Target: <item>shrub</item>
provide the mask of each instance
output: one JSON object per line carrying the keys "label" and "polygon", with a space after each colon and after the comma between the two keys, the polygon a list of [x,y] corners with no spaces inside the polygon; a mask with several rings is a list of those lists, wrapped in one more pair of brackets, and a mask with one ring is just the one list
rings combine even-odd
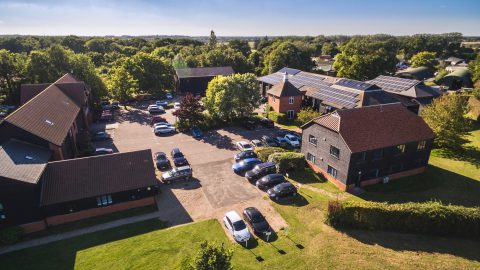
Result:
{"label": "shrub", "polygon": [[458,236],[480,238],[480,207],[471,208],[467,207],[451,205],[444,205],[439,202],[417,203],[391,204],[375,202],[366,202],[350,201],[346,202],[330,201],[326,221],[329,224],[336,227],[347,227],[367,229],[385,230],[389,230],[412,233]]}
{"label": "shrub", "polygon": [[225,248],[223,244],[219,245],[214,243],[210,243],[207,241],[201,242],[200,248],[197,254],[193,259],[191,265],[186,269],[197,270],[206,270],[210,269],[223,270],[228,270],[232,269],[231,263],[231,259],[233,254],[233,250]]}
{"label": "shrub", "polygon": [[270,155],[274,153],[284,152],[287,151],[283,149],[278,147],[256,147],[253,151],[257,154],[258,158],[265,162],[267,161]]}
{"label": "shrub", "polygon": [[297,115],[297,119],[295,121],[298,126],[301,126],[305,124],[315,118],[321,115],[322,114],[310,108],[306,108],[301,110],[300,110]]}
{"label": "shrub", "polygon": [[292,152],[276,152],[278,153],[274,153],[269,156],[268,161],[275,163],[277,165],[277,169],[279,173],[284,173],[290,171],[294,171],[305,168],[305,158],[304,154],[300,153]]}
{"label": "shrub", "polygon": [[287,124],[291,122],[291,120],[287,118],[286,114],[282,113],[278,113],[274,111],[270,111],[268,114],[268,118],[277,123],[282,124]]}
{"label": "shrub", "polygon": [[17,242],[21,240],[22,236],[24,233],[23,228],[19,227],[12,227],[0,230],[0,245],[12,244]]}

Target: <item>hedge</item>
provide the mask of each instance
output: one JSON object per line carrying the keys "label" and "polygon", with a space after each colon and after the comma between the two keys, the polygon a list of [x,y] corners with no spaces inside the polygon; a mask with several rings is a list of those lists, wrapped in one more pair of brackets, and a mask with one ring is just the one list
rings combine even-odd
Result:
{"label": "hedge", "polygon": [[264,162],[266,162],[271,154],[280,152],[284,152],[287,151],[283,149],[278,147],[256,147],[254,150],[258,157],[260,159]]}
{"label": "hedge", "polygon": [[269,162],[273,162],[277,165],[277,169],[279,173],[284,173],[297,170],[302,169],[305,167],[305,158],[304,154],[300,153],[292,152],[278,152],[270,155],[268,159]]}
{"label": "hedge", "polygon": [[21,240],[24,233],[24,232],[23,228],[19,227],[12,227],[0,230],[0,245],[12,244],[17,242]]}
{"label": "hedge", "polygon": [[282,113],[278,113],[274,111],[270,111],[268,114],[268,118],[277,123],[282,124],[286,124],[291,123],[291,122],[290,118],[289,120],[286,114]]}
{"label": "hedge", "polygon": [[439,235],[457,236],[475,238],[480,238],[480,207],[471,208],[467,207],[451,205],[444,205],[439,202],[415,203],[391,204],[375,202],[363,202],[351,201],[345,202],[329,201],[326,223],[336,227],[345,227],[378,230],[387,230],[411,233]]}

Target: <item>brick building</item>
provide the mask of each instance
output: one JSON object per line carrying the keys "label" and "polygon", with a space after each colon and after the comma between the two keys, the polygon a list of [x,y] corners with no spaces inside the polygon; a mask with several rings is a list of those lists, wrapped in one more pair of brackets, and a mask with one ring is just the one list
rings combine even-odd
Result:
{"label": "brick building", "polygon": [[420,173],[426,169],[435,134],[420,117],[408,110],[398,102],[394,104],[378,105],[354,109],[340,110],[319,117],[302,126],[302,143],[301,152],[305,154],[309,166],[316,171],[321,173],[330,181],[343,190],[347,190],[357,186],[364,186]]}
{"label": "brick building", "polygon": [[303,100],[303,93],[299,89],[289,82],[287,73],[285,73],[283,77],[283,81],[275,85],[267,91],[268,99],[268,103],[275,112],[281,113],[285,113],[289,119],[293,119],[301,108]]}

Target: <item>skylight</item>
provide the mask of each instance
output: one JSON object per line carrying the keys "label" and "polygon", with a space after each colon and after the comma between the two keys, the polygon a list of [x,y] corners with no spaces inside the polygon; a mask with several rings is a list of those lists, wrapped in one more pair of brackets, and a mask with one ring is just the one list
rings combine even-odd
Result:
{"label": "skylight", "polygon": [[54,124],[53,122],[47,119],[47,120],[44,121],[51,126],[55,125]]}

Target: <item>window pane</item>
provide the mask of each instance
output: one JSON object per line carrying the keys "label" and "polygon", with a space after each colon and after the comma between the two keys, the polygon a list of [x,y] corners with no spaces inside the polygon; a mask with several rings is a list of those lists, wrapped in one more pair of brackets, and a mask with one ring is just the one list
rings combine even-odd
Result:
{"label": "window pane", "polygon": [[112,204],[112,199],[111,195],[108,195],[107,198],[109,204]]}
{"label": "window pane", "polygon": [[3,210],[4,208],[2,203],[0,203],[0,210]]}
{"label": "window pane", "polygon": [[102,205],[106,205],[107,203],[107,197],[106,196],[102,196]]}
{"label": "window pane", "polygon": [[101,206],[102,205],[101,198],[102,197],[98,197],[96,198],[97,200],[97,206]]}

